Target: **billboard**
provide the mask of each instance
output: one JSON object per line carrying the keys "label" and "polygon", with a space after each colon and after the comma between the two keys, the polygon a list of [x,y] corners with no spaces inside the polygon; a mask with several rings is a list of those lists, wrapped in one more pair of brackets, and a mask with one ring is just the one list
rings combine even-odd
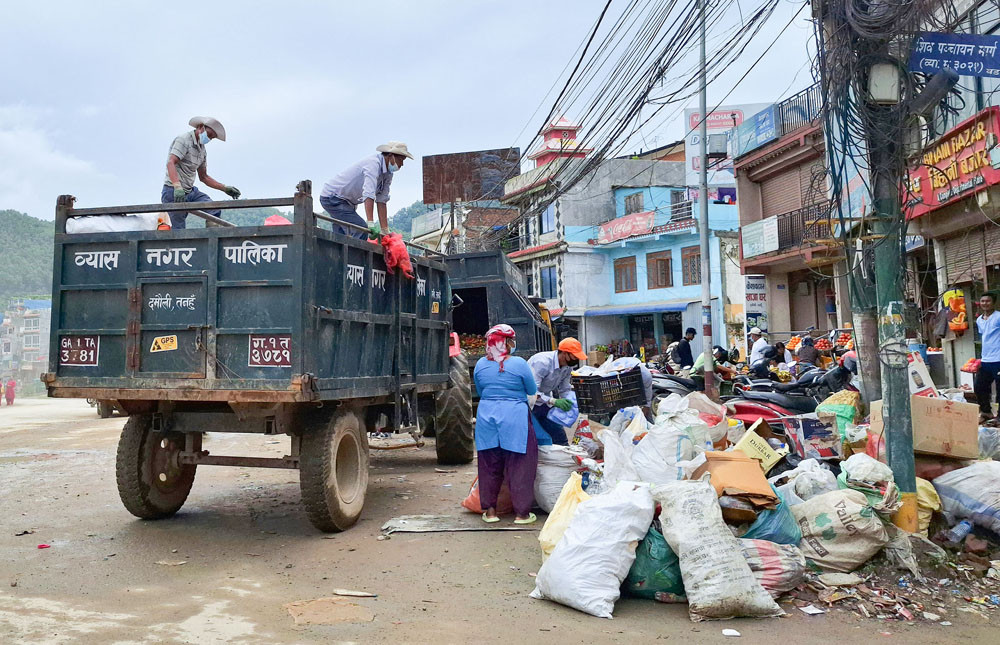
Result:
{"label": "billboard", "polygon": [[[752,327],[759,327],[762,331],[767,334],[768,326],[767,280],[766,275],[745,275],[745,321],[747,334]],[[748,351],[752,343],[747,339]]]}
{"label": "billboard", "polygon": [[651,232],[654,224],[655,214],[654,210],[627,215],[601,224],[599,228],[598,243],[605,244],[632,236],[647,234]]}
{"label": "billboard", "polygon": [[[731,137],[737,128],[750,118],[773,105],[768,103],[757,103],[716,107],[707,117],[707,132],[709,136],[713,134],[726,134]],[[700,182],[700,127],[701,115],[698,109],[686,109],[684,113],[684,126],[687,132],[685,141],[686,184],[690,186],[698,186]],[[735,181],[732,158],[712,162],[708,170],[708,186],[734,186]]]}
{"label": "billboard", "polygon": [[497,200],[503,198],[505,182],[520,173],[520,148],[499,149],[426,156],[422,157],[423,181],[423,203],[428,204],[441,204],[458,201]]}
{"label": "billboard", "polygon": [[736,137],[730,140],[732,157],[737,158],[771,141],[778,138],[778,129],[776,121],[776,106],[771,105],[743,122],[736,129]]}

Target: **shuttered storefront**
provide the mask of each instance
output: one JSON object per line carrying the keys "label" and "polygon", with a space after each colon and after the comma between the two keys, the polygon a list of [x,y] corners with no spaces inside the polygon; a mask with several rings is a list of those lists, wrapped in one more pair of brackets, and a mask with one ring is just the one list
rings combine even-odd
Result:
{"label": "shuttered storefront", "polygon": [[[968,230],[956,236],[944,239],[936,242],[943,245],[942,255],[945,261],[945,270],[948,285],[954,285],[983,279],[985,271],[985,248],[1000,248],[990,245],[984,246],[984,229],[980,227]],[[992,240],[995,234],[991,231],[989,235]],[[996,237],[996,243],[1000,243],[1000,237]]]}
{"label": "shuttered storefront", "polygon": [[817,160],[812,163],[807,165],[803,165],[799,167],[799,174],[801,201],[803,206],[808,206],[824,202],[828,199],[828,195],[826,181],[826,169],[822,160]]}
{"label": "shuttered storefront", "polygon": [[800,171],[798,167],[778,174],[759,183],[761,196],[762,218],[788,213],[799,209],[803,206]]}

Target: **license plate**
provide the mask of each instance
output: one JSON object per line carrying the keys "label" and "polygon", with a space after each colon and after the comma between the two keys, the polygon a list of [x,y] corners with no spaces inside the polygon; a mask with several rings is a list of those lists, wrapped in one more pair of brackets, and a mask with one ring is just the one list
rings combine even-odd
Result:
{"label": "license plate", "polygon": [[96,335],[75,335],[60,337],[60,366],[97,367],[99,362],[99,351],[100,337]]}
{"label": "license plate", "polygon": [[291,367],[291,335],[261,335],[251,334],[249,338],[248,367]]}

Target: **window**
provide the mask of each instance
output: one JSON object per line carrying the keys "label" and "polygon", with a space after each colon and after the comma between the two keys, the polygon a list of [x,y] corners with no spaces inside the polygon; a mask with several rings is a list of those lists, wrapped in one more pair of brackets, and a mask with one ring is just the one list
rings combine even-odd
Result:
{"label": "window", "polygon": [[616,259],[614,263],[615,290],[617,293],[637,291],[636,276],[636,257],[631,257]]}
{"label": "window", "polygon": [[541,267],[540,271],[541,285],[541,297],[547,299],[553,299],[558,297],[557,290],[557,274],[555,265]]}
{"label": "window", "polygon": [[24,337],[24,348],[39,348],[39,334],[34,333],[32,334],[26,334]]}
{"label": "window", "polygon": [[538,217],[538,226],[539,234],[543,234],[551,232],[555,230],[555,204],[550,204]]}
{"label": "window", "polygon": [[625,214],[639,213],[644,211],[643,192],[636,192],[625,197]]}
{"label": "window", "polygon": [[526,282],[527,294],[529,297],[535,295],[534,282],[534,274],[533,270],[529,270],[526,274]]}
{"label": "window", "polygon": [[701,280],[701,255],[699,246],[691,246],[682,249],[682,267],[683,281],[684,285],[700,284]]}
{"label": "window", "polygon": [[647,278],[647,288],[652,289],[663,288],[672,286],[672,276],[671,251],[660,251],[662,252],[648,253],[646,256]]}
{"label": "window", "polygon": [[33,330],[38,330],[40,327],[40,318],[24,318],[24,330],[28,331]]}

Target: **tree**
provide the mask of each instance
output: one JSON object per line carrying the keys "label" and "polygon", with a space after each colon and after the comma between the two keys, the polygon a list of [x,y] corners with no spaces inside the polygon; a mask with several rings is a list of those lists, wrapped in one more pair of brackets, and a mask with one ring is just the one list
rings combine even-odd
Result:
{"label": "tree", "polygon": [[399,209],[390,219],[390,225],[392,229],[401,232],[405,239],[410,239],[410,235],[412,220],[416,217],[432,210],[419,199],[409,206]]}
{"label": "tree", "polygon": [[0,210],[0,309],[5,306],[9,298],[23,296],[39,296],[51,293],[52,275],[52,261],[54,226],[53,222],[40,220],[14,210]]}

